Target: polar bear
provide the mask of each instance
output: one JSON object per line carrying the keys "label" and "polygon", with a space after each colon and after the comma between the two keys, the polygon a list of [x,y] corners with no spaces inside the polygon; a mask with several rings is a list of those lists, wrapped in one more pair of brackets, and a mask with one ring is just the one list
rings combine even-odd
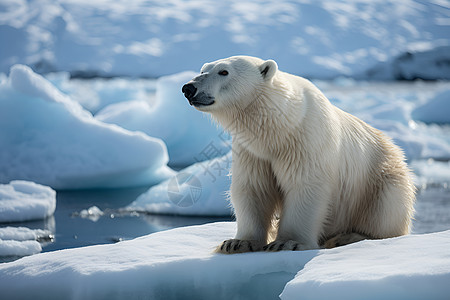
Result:
{"label": "polar bear", "polygon": [[228,254],[255,251],[301,250],[336,247],[365,239],[380,239],[409,234],[414,211],[415,193],[411,173],[407,166],[402,150],[380,131],[332,105],[319,89],[306,79],[280,71],[275,61],[245,56],[236,56],[208,63],[203,66],[199,75],[183,86],[182,91],[190,104],[200,111],[210,113],[213,118],[231,133],[233,157],[231,169],[232,181],[230,195],[237,223],[237,232],[235,238],[223,242],[215,251]]}

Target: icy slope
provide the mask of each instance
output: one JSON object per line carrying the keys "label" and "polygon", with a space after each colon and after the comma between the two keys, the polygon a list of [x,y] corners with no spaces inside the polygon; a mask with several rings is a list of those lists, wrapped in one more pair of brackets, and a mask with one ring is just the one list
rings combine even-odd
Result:
{"label": "icy slope", "polygon": [[157,183],[174,173],[167,167],[168,157],[165,145],[161,140],[149,137],[141,133],[134,133],[113,125],[108,125],[96,120],[76,102],[63,94],[49,82],[26,66],[16,65],[12,69],[8,80],[0,82],[0,150],[0,164],[2,168],[0,175],[0,183],[18,179],[28,180],[51,186],[56,189],[63,189],[134,186]]}

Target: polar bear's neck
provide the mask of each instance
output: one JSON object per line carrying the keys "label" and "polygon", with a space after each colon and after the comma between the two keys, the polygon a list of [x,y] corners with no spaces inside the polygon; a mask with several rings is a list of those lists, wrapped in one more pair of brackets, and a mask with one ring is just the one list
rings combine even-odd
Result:
{"label": "polar bear's neck", "polygon": [[[212,117],[221,124],[225,130],[229,131],[233,138],[233,144],[237,143],[248,150],[261,157],[267,156],[282,152],[284,148],[289,148],[300,143],[303,136],[307,135],[310,128],[316,126],[321,126],[323,111],[331,111],[331,105],[322,93],[308,81],[299,77],[288,74],[275,78],[271,85],[258,87],[254,96],[248,101],[241,101],[249,104],[243,107],[237,105],[220,114],[216,114]],[[294,76],[287,80],[284,76]],[[299,130],[302,134],[298,134]]]}

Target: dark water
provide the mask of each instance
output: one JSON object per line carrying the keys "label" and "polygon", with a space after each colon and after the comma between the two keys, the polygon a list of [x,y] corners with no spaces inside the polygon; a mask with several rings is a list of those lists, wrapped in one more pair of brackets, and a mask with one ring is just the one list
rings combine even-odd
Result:
{"label": "dark water", "polygon": [[[121,213],[119,209],[126,206],[136,199],[141,193],[145,192],[148,188],[137,188],[133,189],[76,191],[57,191],[57,206],[54,216],[45,220],[18,223],[2,224],[0,226],[21,226],[33,229],[46,229],[53,233],[53,239],[42,242],[43,252],[100,244],[114,243],[118,241],[131,239],[141,236],[160,231],[183,226],[204,224],[210,222],[231,220],[231,218],[193,217],[158,215],[131,213]],[[419,191],[417,198],[416,211],[417,211],[414,222],[413,233],[427,233],[450,229],[450,189],[440,186],[432,187]],[[105,213],[98,220],[79,217],[78,212],[96,205]],[[0,262],[11,261],[18,257],[10,257],[8,258],[0,258]]]}
{"label": "dark water", "polygon": [[418,192],[416,205],[415,206],[416,212],[414,220],[412,233],[428,233],[442,231],[450,229],[450,189],[447,184],[437,186],[429,187]]}

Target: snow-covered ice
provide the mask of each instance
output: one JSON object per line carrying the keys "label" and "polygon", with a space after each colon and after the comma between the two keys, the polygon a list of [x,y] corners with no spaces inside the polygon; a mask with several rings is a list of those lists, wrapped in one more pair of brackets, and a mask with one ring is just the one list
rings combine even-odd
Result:
{"label": "snow-covered ice", "polygon": [[213,254],[212,250],[223,240],[233,236],[236,229],[233,221],[181,228],[160,232],[132,240],[109,245],[102,245],[44,253],[24,258],[10,263],[0,264],[0,289],[4,298],[26,298],[31,296],[48,299],[97,299],[101,298],[116,299],[137,299],[141,298],[162,299],[275,299],[283,290],[282,299],[298,299],[299,295],[304,299],[328,299],[337,297],[344,299],[359,299],[363,296],[368,299],[380,299],[393,295],[395,299],[438,299],[445,299],[450,291],[447,283],[450,278],[450,231],[423,235],[414,235],[378,241],[366,241],[332,250],[286,251],[275,253],[252,253],[232,255]]}
{"label": "snow-covered ice", "polygon": [[118,1],[114,0],[88,1],[2,1],[0,8],[0,44],[5,45],[0,53],[0,72],[7,72],[11,65],[18,63],[31,65],[41,72],[56,71],[68,71],[75,75],[88,77],[97,75],[108,76],[120,75],[157,77],[187,70],[198,70],[204,62],[238,54],[242,54],[275,59],[283,71],[315,77],[328,78],[340,75],[389,78],[423,76],[424,78],[449,77],[448,50],[450,36],[448,28],[449,7],[447,1],[352,1],[332,1],[328,0],[310,1],[269,0],[265,1],[238,0],[226,1],[203,0],[189,1]]}
{"label": "snow-covered ice", "polygon": [[56,189],[99,188],[113,188],[154,184],[172,175],[173,171],[167,167],[168,155],[164,142],[141,133],[131,132],[114,125],[105,124],[93,118],[92,114],[82,108],[79,104],[63,94],[48,81],[24,65],[16,65],[11,70],[9,79],[0,83],[0,149],[0,164],[2,168],[0,175],[0,183],[18,179],[28,180],[51,186]]}
{"label": "snow-covered ice", "polygon": [[13,227],[9,226],[0,228],[0,257],[18,257],[36,254],[42,251],[41,243],[37,240],[49,239],[52,237],[52,233],[50,231],[38,229],[31,229],[24,227]]}
{"label": "snow-covered ice", "polygon": [[301,299],[395,299],[442,299],[448,299],[450,292],[450,231],[420,235],[414,235],[375,241],[364,241],[346,246],[328,250],[323,250],[309,262],[305,266],[286,286],[280,299],[297,299],[301,294]]}
{"label": "snow-covered ice", "polygon": [[32,295],[47,299],[97,299],[101,298],[116,299],[136,299],[140,298],[155,299],[231,299],[272,299],[278,296],[287,281],[293,278],[298,270],[318,252],[316,251],[248,254],[229,256],[212,254],[213,249],[223,240],[234,235],[235,223],[225,222],[174,229],[111,245],[101,245],[39,254],[10,263],[0,264],[0,289],[3,297],[25,298]]}
{"label": "snow-covered ice", "polygon": [[[56,207],[56,192],[49,187],[34,183],[34,182],[16,180],[11,182],[8,184],[0,184],[0,223],[26,221],[38,219],[43,219],[53,214]],[[2,239],[1,233],[0,235],[0,239]]]}
{"label": "snow-covered ice", "polygon": [[[6,184],[0,184],[0,223],[21,222],[47,218],[54,214],[56,206],[56,192],[49,187],[27,181],[16,180]],[[39,240],[46,239],[50,239],[51,231],[40,229],[31,229],[24,227],[16,227],[9,226],[5,227],[0,227],[0,259],[6,257],[18,257],[35,254],[41,252],[42,248]]]}
{"label": "snow-covered ice", "polygon": [[126,207],[126,210],[152,213],[209,216],[229,216],[232,212],[230,205],[227,199],[231,178],[228,176],[232,158],[231,150],[227,155],[200,163],[197,163],[187,168],[181,170],[173,177],[157,185],[152,187],[146,192],[140,195],[136,200]]}
{"label": "snow-covered ice", "polygon": [[39,242],[34,240],[16,241],[18,240],[4,240],[0,239],[0,257],[7,257],[12,256],[19,257],[31,255],[39,253],[43,250]]}
{"label": "snow-covered ice", "polygon": [[[196,162],[206,160],[226,154],[230,148],[229,138],[218,125],[214,124],[208,115],[189,106],[181,91],[182,85],[192,79],[198,73],[190,72],[185,72],[164,77],[157,80],[155,101],[151,104],[145,101],[122,102],[108,106],[96,114],[96,119],[103,122],[116,124],[126,129],[143,132],[150,136],[162,139],[167,145],[171,165],[184,166],[190,165]],[[215,149],[208,149],[211,145]]]}
{"label": "snow-covered ice", "polygon": [[4,227],[0,228],[0,239],[3,240],[13,240],[20,241],[35,240],[42,239],[47,237],[52,234],[49,231],[40,229],[30,229],[26,227],[15,227],[7,226],[9,227]]}

